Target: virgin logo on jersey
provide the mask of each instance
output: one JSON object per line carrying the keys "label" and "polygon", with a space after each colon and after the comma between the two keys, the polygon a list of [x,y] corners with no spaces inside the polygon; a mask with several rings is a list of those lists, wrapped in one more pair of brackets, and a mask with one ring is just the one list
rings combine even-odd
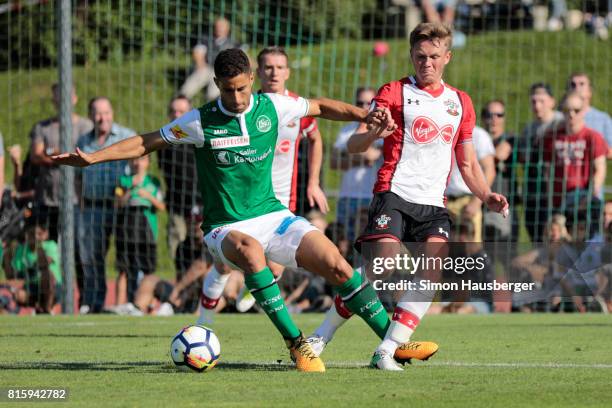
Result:
{"label": "virgin logo on jersey", "polygon": [[450,144],[452,140],[454,132],[453,126],[449,124],[444,126],[440,129],[435,122],[428,118],[423,116],[419,116],[413,121],[411,133],[416,144],[425,144],[433,142],[439,135],[445,143]]}
{"label": "virgin logo on jersey", "polygon": [[276,152],[285,154],[289,152],[291,148],[291,141],[288,139],[284,139],[279,141],[276,148]]}
{"label": "virgin logo on jersey", "polygon": [[389,221],[391,221],[391,217],[390,217],[385,214],[381,214],[375,221],[377,225],[375,229],[380,230],[387,229]]}

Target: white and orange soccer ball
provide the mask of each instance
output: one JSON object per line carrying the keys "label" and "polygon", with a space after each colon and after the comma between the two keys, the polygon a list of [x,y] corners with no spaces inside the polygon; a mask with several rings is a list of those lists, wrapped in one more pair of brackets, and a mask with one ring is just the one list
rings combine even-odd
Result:
{"label": "white and orange soccer ball", "polygon": [[215,333],[209,328],[202,326],[192,325],[181,329],[171,342],[170,355],[176,366],[180,368],[188,368],[198,372],[205,372],[210,370],[218,363],[220,356],[220,343]]}

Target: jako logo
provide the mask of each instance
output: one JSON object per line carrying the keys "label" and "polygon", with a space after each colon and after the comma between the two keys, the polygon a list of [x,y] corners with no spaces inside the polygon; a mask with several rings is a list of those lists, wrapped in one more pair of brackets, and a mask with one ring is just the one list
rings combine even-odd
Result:
{"label": "jako logo", "polygon": [[214,129],[213,134],[216,135],[227,134],[228,132],[228,130],[226,129]]}

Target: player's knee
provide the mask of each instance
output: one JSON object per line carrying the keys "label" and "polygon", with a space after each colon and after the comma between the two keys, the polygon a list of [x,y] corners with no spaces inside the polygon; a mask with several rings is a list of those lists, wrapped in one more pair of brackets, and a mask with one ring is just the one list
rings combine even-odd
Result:
{"label": "player's knee", "polygon": [[346,260],[342,256],[339,252],[335,251],[337,252],[329,254],[326,258],[326,262],[328,269],[330,272],[330,283],[333,285],[341,285],[347,281],[352,275],[352,269]]}
{"label": "player's knee", "polygon": [[259,243],[254,238],[244,236],[240,238],[235,244],[235,250],[238,256],[238,260],[237,265],[241,267],[245,272],[250,273],[258,272],[260,270],[265,266],[265,257],[262,249]]}

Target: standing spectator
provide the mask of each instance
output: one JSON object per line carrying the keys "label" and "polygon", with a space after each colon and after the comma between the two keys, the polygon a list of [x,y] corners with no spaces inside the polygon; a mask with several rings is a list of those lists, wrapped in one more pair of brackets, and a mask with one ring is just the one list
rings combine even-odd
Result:
{"label": "standing spectator", "polygon": [[[475,195],[470,190],[465,182],[455,161],[453,161],[452,169],[446,191],[446,209],[456,225],[460,225],[465,220],[469,220],[474,227],[474,235],[475,242],[481,242],[483,237],[482,232],[482,201]],[[488,133],[481,127],[475,126],[472,133],[472,139],[474,150],[488,186],[491,186],[495,177],[495,149]]]}
{"label": "standing spectator", "polygon": [[501,214],[494,212],[487,212],[484,217],[484,241],[517,241],[519,225],[516,209],[516,204],[521,203],[518,194],[516,169],[517,163],[515,146],[517,139],[515,135],[506,131],[505,112],[505,103],[500,100],[492,100],[486,104],[481,113],[484,126],[491,137],[495,150],[495,166],[496,170],[492,188],[507,197],[509,201],[511,212],[510,216],[505,218]]}
{"label": "standing spectator", "polygon": [[219,96],[219,91],[214,81],[214,73],[207,61],[207,47],[202,44],[197,44],[192,50],[193,69],[191,74],[186,79],[179,92],[183,95],[190,99],[197,95],[203,88],[206,88],[205,95],[205,101],[211,101]]}
{"label": "standing spectator", "polygon": [[[105,257],[108,249],[109,239],[115,224],[114,196],[115,188],[118,184],[121,175],[125,174],[126,161],[116,161],[97,164],[82,169],[78,174],[77,182],[80,186],[81,204],[78,220],[78,229],[79,249],[83,270],[83,291],[80,302],[80,313],[85,314],[90,312],[97,313],[103,310],[106,293]],[[92,99],[88,105],[90,118],[94,124],[94,129],[90,132],[80,136],[77,143],[77,148],[86,153],[91,153],[106,147],[135,134],[133,130],[121,126],[113,122],[113,111],[111,103],[107,97],[100,96]]]}
{"label": "standing spectator", "polygon": [[[336,220],[345,227],[348,241],[353,242],[356,236],[364,226],[359,224],[361,219],[360,215],[363,210],[367,211],[373,195],[372,191],[376,178],[377,164],[380,164],[382,141],[370,146],[364,153],[348,154],[346,145],[349,138],[357,129],[360,123],[354,122],[343,127],[338,134],[331,157],[331,169],[343,171],[338,203]],[[357,88],[355,99],[357,106],[367,108],[376,94],[374,88]]]}
{"label": "standing spectator", "polygon": [[[202,203],[197,188],[197,176],[194,150],[192,146],[184,145],[173,145],[158,151],[158,162],[166,187],[166,202],[168,213],[167,240],[170,256],[174,258],[177,254],[177,246],[186,239],[188,231],[187,224],[187,218],[191,216],[193,209]],[[168,118],[171,122],[193,109],[191,102],[187,97],[180,95],[171,99],[168,108]]]}
{"label": "standing spectator", "polygon": [[[32,130],[32,147],[30,153],[30,159],[32,164],[39,167],[39,177],[35,187],[35,205],[39,223],[45,226],[49,232],[50,240],[58,241],[59,200],[61,176],[60,168],[49,157],[60,152],[60,122],[59,117],[60,95],[59,83],[51,86],[53,104],[56,110],[57,115],[37,123]],[[72,118],[72,130],[71,147],[75,146],[79,136],[92,131],[93,125],[89,119],[81,117],[73,111]],[[72,107],[76,105],[78,99],[75,89],[72,88],[71,97]],[[77,201],[76,195],[73,191],[74,205]]]}
{"label": "standing spectator", "polygon": [[591,237],[598,232],[602,206],[599,198],[606,175],[606,155],[608,147],[602,136],[597,132],[585,126],[584,118],[587,106],[580,94],[574,91],[569,93],[564,99],[562,106],[565,119],[564,125],[558,131],[547,134],[543,140],[544,160],[550,164],[547,177],[552,183],[552,204],[557,212],[565,213],[570,225],[578,225],[578,216],[586,207],[587,211],[587,237]]}
{"label": "standing spectator", "polygon": [[542,141],[545,135],[553,132],[560,127],[563,122],[564,118],[562,113],[554,109],[556,102],[549,84],[541,82],[530,85],[530,104],[535,120],[526,125],[522,132],[518,154],[519,160],[523,163],[524,175],[524,181],[523,186],[525,226],[532,242],[542,242],[544,228],[549,218],[549,211],[547,199],[547,185],[546,180],[543,176],[545,167],[544,160],[544,152],[542,148]]}
{"label": "standing spectator", "polygon": [[157,261],[157,245],[158,227],[156,211],[165,211],[166,209],[161,193],[159,179],[148,174],[149,156],[143,156],[129,161],[131,174],[121,176],[119,184],[115,191],[118,203],[116,230],[116,245],[117,269],[120,273],[119,282],[122,274],[124,283],[127,276],[127,302],[133,302],[140,274],[147,275],[155,272]]}
{"label": "standing spectator", "polygon": [[581,96],[584,101],[585,107],[584,122],[586,127],[590,128],[601,134],[608,145],[607,159],[612,159],[612,119],[608,113],[599,110],[591,106],[593,92],[591,79],[586,73],[580,72],[576,72],[570,75],[568,83],[568,91],[574,90]]}

